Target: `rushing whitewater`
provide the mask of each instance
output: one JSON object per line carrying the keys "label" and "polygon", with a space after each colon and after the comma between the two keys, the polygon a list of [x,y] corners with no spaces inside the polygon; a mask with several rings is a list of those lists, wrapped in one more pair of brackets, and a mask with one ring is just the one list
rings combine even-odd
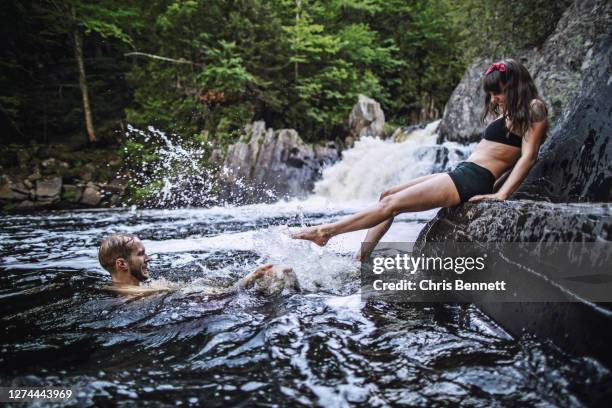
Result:
{"label": "rushing whitewater", "polygon": [[429,124],[425,128],[413,131],[405,141],[401,143],[369,137],[358,140],[353,148],[343,153],[342,161],[324,170],[322,179],[315,186],[315,195],[326,198],[335,203],[376,200],[384,189],[420,176],[448,170],[467,157],[471,147],[448,142],[442,145],[436,145],[438,120]]}
{"label": "rushing whitewater", "polygon": [[[324,248],[290,238],[290,228],[336,220],[373,203],[381,189],[416,176],[446,169],[466,155],[470,148],[435,144],[434,124],[399,144],[363,138],[335,165],[327,169],[309,199],[237,207],[221,205],[208,208],[87,210],[4,216],[0,218],[0,387],[49,386],[74,388],[77,397],[74,406],[322,406],[327,407],[368,406],[581,406],[609,381],[609,371],[595,360],[567,356],[550,345],[527,337],[513,338],[472,305],[396,304],[374,299],[364,301],[359,294],[359,263],[351,259],[366,231],[337,236]],[[172,289],[148,296],[124,298],[104,289],[111,277],[98,264],[96,252],[101,239],[116,231],[138,234],[152,257],[150,286]],[[287,264],[294,269],[305,292],[273,298],[233,290],[235,283],[262,263]],[[400,215],[384,238],[389,241],[412,241],[434,211]],[[207,182],[207,176],[190,185],[188,176],[174,175],[163,180],[163,200],[200,191],[193,186]],[[189,172],[194,171],[191,151],[167,139],[158,152],[168,151],[169,169],[179,163]],[[139,136],[167,137],[152,130]]]}

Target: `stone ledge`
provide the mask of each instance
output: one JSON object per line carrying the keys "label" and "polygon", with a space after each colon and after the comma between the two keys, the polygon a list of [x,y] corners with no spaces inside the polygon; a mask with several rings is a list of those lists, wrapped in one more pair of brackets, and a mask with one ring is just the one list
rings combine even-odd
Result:
{"label": "stone ledge", "polygon": [[[539,242],[543,243],[566,242],[608,242],[612,240],[612,203],[552,203],[527,200],[513,201],[470,203],[447,209],[443,209],[423,228],[417,240],[419,246],[431,242],[458,241],[467,242]],[[490,302],[481,302],[476,305],[516,337],[526,332],[534,334],[543,339],[549,339],[564,350],[580,355],[593,356],[609,367],[612,367],[612,350],[609,346],[612,342],[612,304],[596,304],[585,302],[562,303],[540,302],[516,302],[512,303]],[[530,272],[530,268],[513,268],[517,272],[507,278],[526,286],[548,291],[560,290]]]}

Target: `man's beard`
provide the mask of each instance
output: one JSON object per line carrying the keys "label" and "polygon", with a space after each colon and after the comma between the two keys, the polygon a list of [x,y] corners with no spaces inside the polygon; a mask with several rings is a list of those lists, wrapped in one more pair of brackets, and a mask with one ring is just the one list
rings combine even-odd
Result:
{"label": "man's beard", "polygon": [[143,273],[142,267],[140,268],[130,268],[130,274],[140,282],[143,282],[149,279],[149,277]]}

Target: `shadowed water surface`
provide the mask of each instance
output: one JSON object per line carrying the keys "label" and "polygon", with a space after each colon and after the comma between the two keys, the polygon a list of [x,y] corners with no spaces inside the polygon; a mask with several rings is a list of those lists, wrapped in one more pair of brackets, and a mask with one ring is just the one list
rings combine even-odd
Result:
{"label": "shadowed water surface", "polygon": [[[472,305],[391,304],[380,300],[362,301],[358,291],[358,264],[350,258],[364,235],[358,232],[334,239],[325,250],[289,238],[289,226],[329,221],[356,208],[335,208],[315,203],[281,203],[277,204],[201,210],[116,210],[57,212],[32,216],[13,216],[0,218],[0,315],[1,385],[71,386],[79,393],[74,405],[222,406],[248,404],[291,406],[301,405],[346,406],[583,406],[603,404],[602,394],[610,389],[610,372],[595,360],[566,355],[550,345],[527,337],[512,338]],[[118,231],[138,234],[152,256],[150,285],[172,289],[145,296],[121,297],[104,289],[111,277],[97,265],[96,248],[103,236]],[[233,292],[233,284],[263,262],[293,265],[305,292],[273,298]],[[399,217],[387,239],[411,240],[431,213]]]}

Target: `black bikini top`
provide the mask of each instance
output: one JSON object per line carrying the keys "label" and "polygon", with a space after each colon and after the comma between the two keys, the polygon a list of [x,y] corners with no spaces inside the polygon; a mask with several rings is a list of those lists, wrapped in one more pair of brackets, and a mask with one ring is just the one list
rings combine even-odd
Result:
{"label": "black bikini top", "polygon": [[486,128],[483,133],[483,138],[487,140],[517,147],[521,147],[522,141],[522,137],[510,132],[506,127],[504,118],[500,117],[489,124]]}

